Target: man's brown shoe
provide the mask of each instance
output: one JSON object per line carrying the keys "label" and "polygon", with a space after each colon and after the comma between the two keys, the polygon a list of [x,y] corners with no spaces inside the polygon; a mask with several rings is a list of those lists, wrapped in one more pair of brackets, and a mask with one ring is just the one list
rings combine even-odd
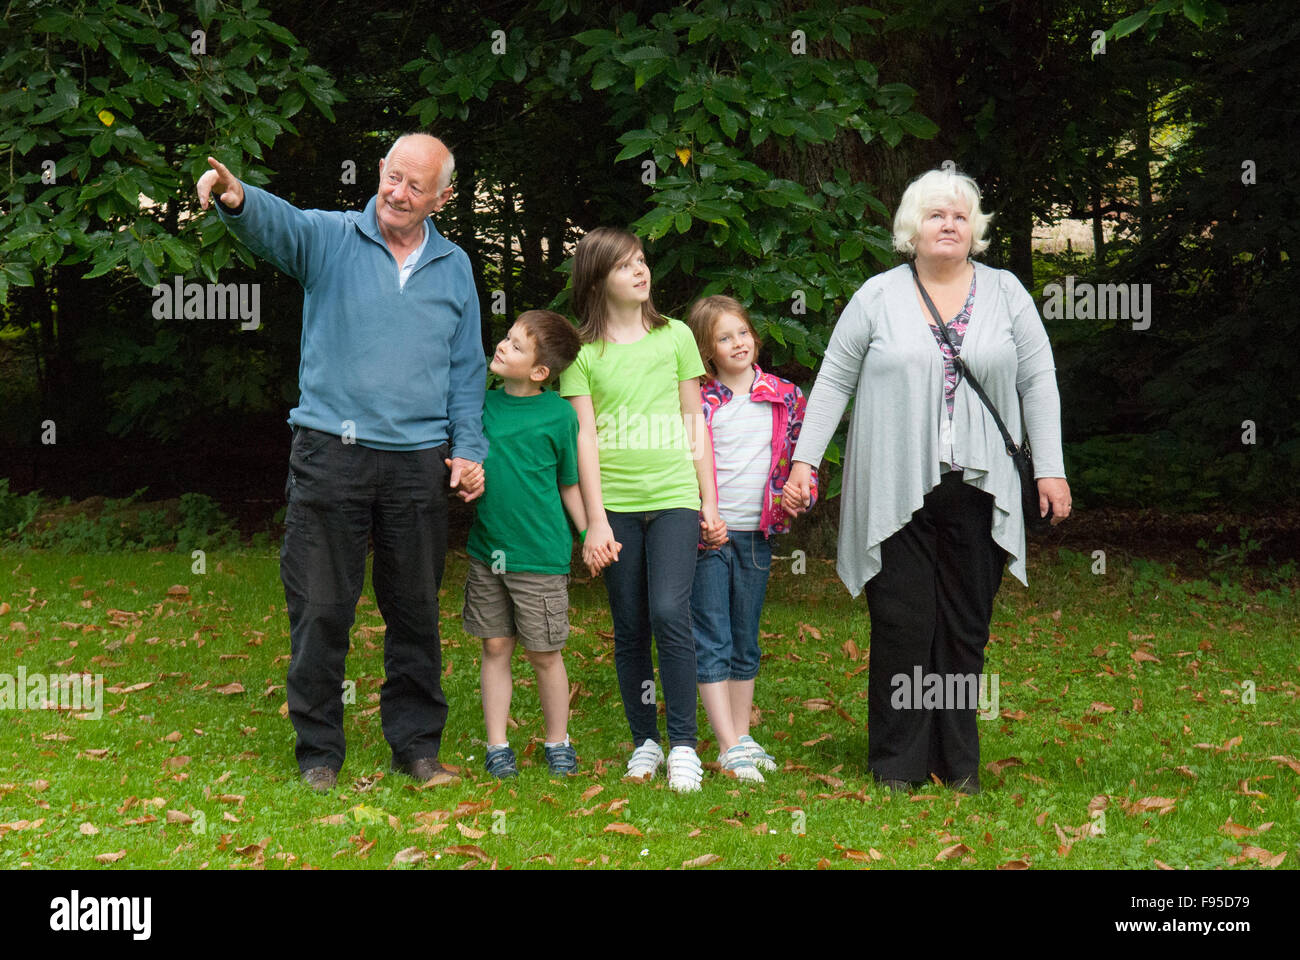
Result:
{"label": "man's brown shoe", "polygon": [[453,774],[441,765],[435,757],[423,757],[401,765],[395,761],[392,766],[394,770],[409,775],[421,783],[426,783],[436,777],[443,782],[459,779]]}
{"label": "man's brown shoe", "polygon": [[334,788],[337,783],[337,772],[330,768],[325,766],[318,766],[302,772],[302,780],[316,792],[326,792]]}

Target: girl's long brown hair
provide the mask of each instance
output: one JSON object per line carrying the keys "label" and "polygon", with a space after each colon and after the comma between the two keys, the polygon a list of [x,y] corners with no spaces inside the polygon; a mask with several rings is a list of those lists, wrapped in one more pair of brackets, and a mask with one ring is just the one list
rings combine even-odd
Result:
{"label": "girl's long brown hair", "polygon": [[[578,335],[585,344],[604,340],[608,323],[608,304],[606,290],[606,281],[611,271],[625,258],[634,252],[643,252],[641,241],[629,231],[608,227],[599,227],[586,234],[577,244],[572,267],[572,300],[575,313],[579,321]],[[650,297],[642,305],[642,319],[648,331],[665,325],[667,321],[656,309]]]}

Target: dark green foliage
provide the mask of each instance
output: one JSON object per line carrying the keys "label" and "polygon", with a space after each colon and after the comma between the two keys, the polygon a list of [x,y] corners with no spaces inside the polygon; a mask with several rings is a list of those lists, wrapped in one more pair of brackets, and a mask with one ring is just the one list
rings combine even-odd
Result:
{"label": "dark green foliage", "polygon": [[195,549],[212,550],[236,546],[240,540],[234,526],[209,496],[191,493],[183,494],[178,500],[152,504],[140,503],[145,487],[121,499],[96,498],[76,505],[66,498],[60,503],[44,502],[37,491],[19,497],[9,493],[9,479],[0,479],[0,543],[28,549],[46,549],[69,553],[107,553],[137,550],[172,549],[185,554]]}
{"label": "dark green foliage", "polygon": [[[522,308],[566,304],[566,263],[575,238],[600,223],[631,224],[648,242],[659,307],[677,316],[697,295],[725,290],[751,306],[768,366],[808,387],[841,307],[862,281],[894,262],[887,229],[903,183],[948,159],[977,178],[996,217],[988,262],[1013,269],[1034,292],[1070,273],[1087,282],[1151,283],[1156,301],[1149,331],[1110,321],[1052,321],[1071,481],[1080,502],[1177,507],[1266,505],[1291,498],[1300,457],[1297,379],[1290,373],[1300,184],[1294,173],[1298,24],[1285,5],[1197,0],[1117,4],[1104,0],[882,2],[877,9],[820,1],[585,4],[555,0],[487,8],[462,0],[432,8],[367,2],[312,8],[270,0],[159,9],[100,0],[78,5],[10,5],[0,46],[0,159],[9,173],[0,215],[0,291],[6,302],[0,357],[6,380],[2,441],[36,443],[36,424],[55,419],[61,443],[104,432],[172,438],[213,418],[282,411],[294,402],[301,289],[233,242],[212,214],[195,218],[194,183],[208,153],[302,207],[360,208],[374,192],[375,165],[395,135],[428,125],[457,152],[457,193],[437,222],[468,253],[484,300],[483,339],[489,347]],[[148,285],[173,276],[262,283],[262,329],[242,332],[234,321],[156,320]],[[1046,255],[1032,248],[1034,226],[1068,217],[1090,221],[1098,245],[1094,255]],[[206,29],[206,53],[190,52],[196,29]],[[42,160],[53,159],[55,183],[42,183]],[[1254,162],[1255,183],[1243,183],[1244,161]],[[1103,54],[1094,35],[1110,26]],[[1257,442],[1241,443],[1250,420]]]}

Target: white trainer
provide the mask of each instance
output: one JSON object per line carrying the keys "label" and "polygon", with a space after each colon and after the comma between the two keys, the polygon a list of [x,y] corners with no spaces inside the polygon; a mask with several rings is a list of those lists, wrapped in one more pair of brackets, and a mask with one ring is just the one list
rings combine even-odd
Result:
{"label": "white trainer", "polygon": [[691,792],[700,790],[703,770],[701,763],[695,750],[688,746],[683,745],[672,748],[668,756],[668,777],[670,789],[680,792]]}
{"label": "white trainer", "polygon": [[663,751],[657,742],[647,739],[638,747],[634,751],[627,765],[626,777],[633,778],[652,779],[659,767],[664,761]]}
{"label": "white trainer", "polygon": [[749,752],[743,745],[739,744],[718,755],[718,761],[723,770],[732,774],[738,779],[762,783],[766,780],[758,769]]}
{"label": "white trainer", "polygon": [[745,748],[758,769],[772,772],[778,769],[775,758],[769,754],[748,734],[739,738],[739,744]]}

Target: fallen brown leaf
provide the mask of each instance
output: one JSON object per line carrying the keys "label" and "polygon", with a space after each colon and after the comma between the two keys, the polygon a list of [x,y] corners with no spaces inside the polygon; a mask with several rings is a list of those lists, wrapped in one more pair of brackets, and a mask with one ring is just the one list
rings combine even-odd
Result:
{"label": "fallen brown leaf", "polygon": [[487,862],[490,859],[485,852],[477,845],[458,845],[446,848],[444,852],[448,854],[472,857],[483,862]]}
{"label": "fallen brown leaf", "polygon": [[427,853],[418,847],[412,846],[398,851],[394,856],[391,862],[395,865],[404,865],[417,863],[427,859]]}
{"label": "fallen brown leaf", "polygon": [[629,822],[617,821],[606,825],[603,830],[603,832],[617,833],[632,836],[640,837],[644,834]]}
{"label": "fallen brown leaf", "polygon": [[985,768],[995,775],[1000,775],[1002,771],[1010,767],[1024,766],[1024,762],[1018,757],[1012,756],[1000,760],[988,762]]}
{"label": "fallen brown leaf", "polygon": [[963,843],[957,843],[945,848],[938,853],[935,858],[935,862],[951,859],[955,857],[963,856],[972,852],[970,848]]}
{"label": "fallen brown leaf", "polygon": [[720,862],[723,858],[717,854],[707,853],[692,859],[683,861],[682,866],[685,869],[690,869],[708,866]]}

